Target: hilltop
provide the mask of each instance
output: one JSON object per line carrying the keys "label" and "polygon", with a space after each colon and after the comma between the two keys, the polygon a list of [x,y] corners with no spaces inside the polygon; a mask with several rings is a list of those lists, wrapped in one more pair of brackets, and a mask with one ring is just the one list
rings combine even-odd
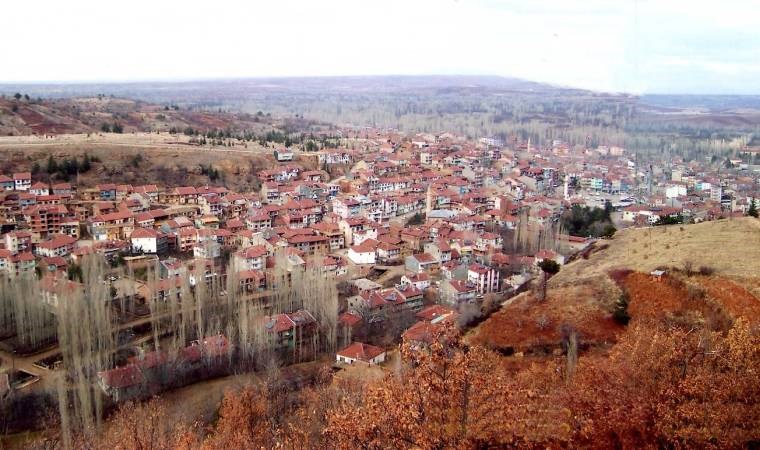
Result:
{"label": "hilltop", "polygon": [[0,98],[0,136],[34,135],[50,135],[70,133],[87,133],[100,132],[104,124],[119,124],[125,133],[134,132],[167,131],[174,129],[181,132],[189,128],[202,131],[228,129],[258,131],[277,125],[275,120],[264,115],[238,114],[216,111],[191,110],[172,104],[159,105],[142,101],[101,95],[90,97],[40,99],[21,97],[17,99],[11,96]]}
{"label": "hilltop", "polygon": [[[625,324],[615,318],[615,311],[624,295],[627,300],[627,315],[633,320],[650,320],[663,321],[672,325],[701,324],[715,331],[725,331],[740,316],[757,325],[760,314],[760,278],[757,271],[757,262],[760,257],[760,222],[749,217],[687,225],[647,228],[633,228],[621,231],[613,239],[599,241],[583,256],[565,266],[549,281],[547,301],[540,301],[533,292],[525,292],[507,301],[501,309],[469,334],[468,339],[473,343],[484,344],[508,354],[516,352],[539,356],[560,348],[570,332],[577,332],[581,339],[581,349],[609,349],[626,329]],[[649,274],[657,268],[666,272],[660,279]]]}

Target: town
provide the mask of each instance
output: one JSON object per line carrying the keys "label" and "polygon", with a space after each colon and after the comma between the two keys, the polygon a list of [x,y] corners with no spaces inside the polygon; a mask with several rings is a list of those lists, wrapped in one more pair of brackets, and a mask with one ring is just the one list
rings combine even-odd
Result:
{"label": "town", "polygon": [[[383,363],[386,353],[402,339],[426,346],[446,320],[466,325],[482,320],[500,304],[545,275],[540,264],[547,259],[560,265],[584,255],[596,240],[611,237],[617,228],[700,222],[757,213],[757,177],[751,174],[758,148],[741,148],[742,159],[719,161],[669,161],[640,167],[633,156],[620,146],[581,147],[558,141],[542,148],[516,138],[504,142],[491,138],[472,140],[451,134],[409,134],[370,128],[336,129],[342,147],[325,150],[278,147],[271,152],[272,167],[259,171],[260,192],[235,192],[217,184],[183,186],[103,184],[85,186],[70,182],[51,182],[48,171],[10,173],[0,177],[3,228],[0,269],[11,281],[29,277],[40,281],[32,291],[42,316],[58,314],[62,302],[84,288],[82,267],[90,257],[102,261],[101,282],[108,286],[106,304],[118,326],[120,356],[111,367],[98,367],[98,385],[115,401],[155,394],[173,384],[151,382],[170,360],[161,341],[178,339],[178,330],[161,323],[165,302],[187,303],[198,283],[205,285],[209,311],[233,298],[244,299],[260,314],[256,326],[270,336],[265,345],[287,363],[308,361],[330,351],[338,363]],[[5,389],[35,389],[35,381],[46,378],[62,360],[53,327],[44,338],[6,340],[0,353],[4,367],[12,365],[25,373],[12,386],[5,376]],[[199,325],[179,343],[180,355],[193,368],[202,355],[221,356],[249,343],[228,341],[224,330],[207,325],[203,336]],[[309,311],[303,298],[286,304],[280,298],[286,289],[300,290],[306,271],[327,285],[329,310]],[[572,215],[583,208],[607,211],[605,227],[577,226]],[[14,322],[4,321],[3,336],[22,334]],[[11,317],[11,302],[6,298],[4,316]],[[307,171],[301,160],[321,169]],[[176,317],[188,313],[177,306]]]}

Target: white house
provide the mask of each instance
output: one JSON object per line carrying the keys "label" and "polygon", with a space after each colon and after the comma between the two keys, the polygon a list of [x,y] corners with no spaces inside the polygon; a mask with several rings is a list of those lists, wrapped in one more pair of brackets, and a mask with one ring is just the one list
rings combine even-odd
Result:
{"label": "white house", "polygon": [[467,281],[475,285],[479,294],[484,294],[498,291],[500,281],[499,272],[494,269],[477,263],[473,263],[468,268]]}
{"label": "white house", "polygon": [[380,364],[384,362],[386,357],[386,352],[381,348],[358,342],[354,342],[354,343],[343,349],[337,352],[336,357],[337,362],[349,364],[353,364],[359,361],[369,364]]}
{"label": "white house", "polygon": [[412,273],[406,274],[401,277],[401,284],[408,284],[413,285],[416,289],[423,290],[427,289],[431,284],[431,280],[430,276],[425,272],[420,273]]}
{"label": "white house", "polygon": [[366,239],[361,244],[350,247],[347,256],[354,264],[375,264],[376,260],[378,241],[371,239]]}
{"label": "white house", "polygon": [[131,233],[130,238],[132,250],[135,254],[140,252],[152,254],[157,253],[158,248],[158,232],[149,228],[137,228]]}
{"label": "white house", "polygon": [[30,172],[25,172],[21,173],[14,173],[13,176],[14,182],[14,186],[15,190],[20,191],[26,191],[30,189],[32,184],[32,178]]}
{"label": "white house", "polygon": [[667,186],[666,191],[666,197],[669,199],[684,196],[688,193],[685,185],[671,185]]}
{"label": "white house", "polygon": [[36,248],[36,252],[39,256],[50,257],[59,256],[64,257],[69,255],[74,249],[77,239],[67,235],[62,235],[54,235],[50,240],[40,243]]}

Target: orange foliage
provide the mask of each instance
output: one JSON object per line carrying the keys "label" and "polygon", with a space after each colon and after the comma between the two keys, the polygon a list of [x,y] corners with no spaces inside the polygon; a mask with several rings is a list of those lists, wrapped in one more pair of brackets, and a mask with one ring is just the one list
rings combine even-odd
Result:
{"label": "orange foliage", "polygon": [[567,391],[567,402],[574,415],[574,442],[579,445],[624,448],[684,447],[691,448],[733,448],[745,446],[760,439],[760,385],[757,380],[760,363],[760,335],[751,333],[746,321],[738,321],[725,338],[716,333],[689,331],[639,323],[622,337],[609,357],[582,360],[573,387]]}
{"label": "orange foliage", "polygon": [[731,280],[721,277],[697,277],[698,283],[706,288],[708,295],[720,302],[731,314],[734,317],[746,317],[753,325],[757,325],[760,321],[760,300],[748,291]]}
{"label": "orange foliage", "polygon": [[622,282],[622,286],[630,296],[628,311],[633,318],[662,318],[667,313],[673,313],[684,310],[685,301],[688,297],[688,292],[683,282],[665,274],[659,282],[649,274],[634,272],[625,277]]}
{"label": "orange foliage", "polygon": [[498,447],[518,445],[525,446],[564,442],[569,436],[568,414],[549,399],[558,385],[559,375],[549,366],[531,368],[513,377],[502,368],[500,356],[481,347],[461,348],[452,340],[437,340],[428,351],[417,352],[406,346],[403,352],[413,365],[401,373],[369,386],[360,404],[344,404],[330,415],[326,435],[341,449],[419,448],[424,449]]}
{"label": "orange foliage", "polygon": [[525,352],[559,347],[566,336],[567,330],[575,330],[583,343],[592,343],[615,342],[617,334],[624,329],[612,319],[610,312],[605,310],[601,302],[596,299],[607,295],[582,286],[578,287],[550,289],[546,300],[542,302],[526,295],[515,300],[495,313],[480,325],[473,334],[472,343],[496,349],[511,349]]}
{"label": "orange foliage", "polygon": [[274,422],[269,416],[267,394],[264,389],[250,385],[235,393],[229,392],[225,394],[219,413],[220,417],[214,431],[204,442],[203,448],[209,450],[227,450],[235,448],[268,448],[278,440],[279,431]]}
{"label": "orange foliage", "polygon": [[317,385],[294,391],[269,384],[246,387],[225,395],[216,425],[209,428],[205,439],[193,428],[172,423],[161,400],[124,404],[110,421],[97,443],[78,438],[73,447],[132,450],[153,449],[322,448],[355,449],[408,448],[433,449],[578,447],[583,448],[736,448],[757,446],[760,439],[760,335],[742,318],[726,333],[711,332],[706,328],[672,327],[661,321],[639,319],[623,332],[607,357],[582,355],[574,369],[565,369],[553,359],[527,366],[522,358],[504,358],[481,346],[466,347],[452,329],[445,329],[428,349],[401,348],[406,364],[383,380],[361,385],[346,385],[322,379]]}

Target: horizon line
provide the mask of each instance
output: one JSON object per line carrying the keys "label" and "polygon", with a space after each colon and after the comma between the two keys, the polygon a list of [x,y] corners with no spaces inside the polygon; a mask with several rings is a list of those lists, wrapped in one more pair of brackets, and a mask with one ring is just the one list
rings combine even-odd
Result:
{"label": "horizon line", "polygon": [[338,75],[264,75],[189,77],[171,77],[163,78],[159,77],[131,78],[57,80],[0,80],[0,87],[15,86],[65,86],[88,85],[109,85],[165,83],[215,82],[244,81],[242,80],[313,79],[368,78],[422,78],[429,77],[452,78],[496,78],[519,81],[541,85],[558,89],[568,89],[615,95],[626,95],[638,97],[646,95],[669,96],[740,96],[745,97],[760,96],[760,93],[693,92],[671,92],[655,91],[638,93],[600,89],[593,89],[547,82],[530,80],[525,78],[506,75],[490,74],[469,74],[465,73],[449,74],[432,73],[424,74],[360,74]]}

